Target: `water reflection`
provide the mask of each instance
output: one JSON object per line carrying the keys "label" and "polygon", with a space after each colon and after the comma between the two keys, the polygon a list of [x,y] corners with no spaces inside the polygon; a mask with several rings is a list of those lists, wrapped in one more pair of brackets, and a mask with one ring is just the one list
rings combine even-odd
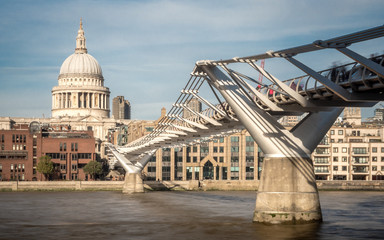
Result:
{"label": "water reflection", "polygon": [[363,239],[382,238],[384,222],[384,192],[321,192],[320,196],[323,212],[324,222],[320,224],[270,226],[252,223],[252,217],[256,196],[256,192],[152,192],[143,194],[125,195],[118,192],[22,192],[18,193],[0,193],[0,239],[124,239],[329,239],[333,238],[342,239]]}

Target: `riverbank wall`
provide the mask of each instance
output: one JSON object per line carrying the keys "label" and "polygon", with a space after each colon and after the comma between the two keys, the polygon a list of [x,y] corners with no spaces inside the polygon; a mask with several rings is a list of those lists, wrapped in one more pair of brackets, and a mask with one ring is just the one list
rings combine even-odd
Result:
{"label": "riverbank wall", "polygon": [[[125,181],[18,181],[11,181],[9,182],[0,182],[0,191],[121,191]],[[149,191],[174,190],[182,190],[191,191],[195,190],[212,191],[216,190],[227,191],[239,190],[250,191],[257,191],[259,185],[259,181],[231,181],[221,180],[223,181],[205,180],[201,181],[195,180],[189,181],[144,181],[144,188]],[[367,190],[374,191],[384,191],[384,181],[317,181],[318,190],[325,190],[336,191],[340,190],[359,191],[363,191]]]}

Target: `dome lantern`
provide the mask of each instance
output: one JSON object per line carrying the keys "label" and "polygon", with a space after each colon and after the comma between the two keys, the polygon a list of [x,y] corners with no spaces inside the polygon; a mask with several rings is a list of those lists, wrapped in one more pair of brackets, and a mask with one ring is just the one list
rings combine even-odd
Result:
{"label": "dome lantern", "polygon": [[80,19],[80,27],[78,31],[78,34],[76,38],[76,44],[75,53],[87,53],[86,43],[86,39],[84,35],[84,32],[82,23],[82,19]]}

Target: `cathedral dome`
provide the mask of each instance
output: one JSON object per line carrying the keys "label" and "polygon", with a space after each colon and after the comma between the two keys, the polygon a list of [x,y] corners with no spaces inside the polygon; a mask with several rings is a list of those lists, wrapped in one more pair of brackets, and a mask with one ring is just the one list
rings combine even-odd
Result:
{"label": "cathedral dome", "polygon": [[63,75],[68,74],[89,74],[102,75],[102,71],[100,66],[96,59],[92,56],[90,54],[84,53],[75,53],[71,55],[70,55],[63,63],[60,69],[60,75],[63,74]]}
{"label": "cathedral dome", "polygon": [[58,86],[53,87],[52,92],[52,117],[58,118],[65,117],[81,117],[92,116],[98,118],[109,118],[109,111],[110,113],[109,102],[110,93],[109,88],[104,86],[104,80],[101,68],[96,59],[87,52],[86,41],[82,24],[82,20],[80,18],[80,27],[76,39],[76,45],[75,52],[65,59],[60,69],[60,73],[58,77]]}

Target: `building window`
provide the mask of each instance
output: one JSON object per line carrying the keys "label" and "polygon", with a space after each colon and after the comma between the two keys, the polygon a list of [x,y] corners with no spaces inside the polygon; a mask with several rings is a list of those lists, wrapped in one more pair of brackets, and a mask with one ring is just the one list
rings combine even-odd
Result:
{"label": "building window", "polygon": [[343,135],[343,130],[338,130],[338,135]]}
{"label": "building window", "polygon": [[224,147],[219,147],[219,151],[220,153],[224,153]]}
{"label": "building window", "polygon": [[219,140],[220,143],[224,143],[224,138],[222,136]]}
{"label": "building window", "polygon": [[223,180],[227,180],[227,173],[228,175],[227,167],[222,167],[222,178]]}
{"label": "building window", "polygon": [[193,162],[197,163],[195,162],[197,162],[197,157],[195,155],[193,158]]}
{"label": "building window", "polygon": [[377,162],[377,157],[372,157],[372,162]]}
{"label": "building window", "polygon": [[384,166],[381,166],[381,171],[384,171]]}
{"label": "building window", "polygon": [[347,157],[342,157],[342,162],[347,162]]}
{"label": "building window", "polygon": [[329,148],[316,148],[315,150],[316,154],[328,154],[329,152]]}
{"label": "building window", "polygon": [[381,162],[384,162],[384,157],[381,157]]}
{"label": "building window", "polygon": [[384,147],[381,147],[381,152],[384,153]]}
{"label": "building window", "polygon": [[202,147],[201,145],[200,149],[200,153],[208,153],[209,151],[209,147],[207,146]]}
{"label": "building window", "polygon": [[72,171],[77,171],[77,164],[72,164]]}
{"label": "building window", "polygon": [[333,166],[333,170],[336,171],[338,171],[338,166]]}
{"label": "building window", "polygon": [[343,139],[338,139],[338,143],[343,143]]}
{"label": "building window", "polygon": [[218,152],[218,147],[213,147],[213,152],[216,153]]}
{"label": "building window", "polygon": [[252,136],[246,136],[246,142],[253,142],[254,140]]}
{"label": "building window", "polygon": [[66,151],[67,149],[66,143],[60,143],[60,151]]}
{"label": "building window", "polygon": [[60,154],[60,160],[66,160],[67,158],[66,159],[66,154]]}
{"label": "building window", "polygon": [[342,166],[342,171],[347,171],[347,166]]}
{"label": "building window", "polygon": [[377,152],[377,147],[372,147],[372,152],[375,153]]}
{"label": "building window", "polygon": [[327,163],[329,162],[328,157],[320,157],[316,156],[315,158],[314,156],[314,162],[318,164]]}
{"label": "building window", "polygon": [[193,152],[197,152],[197,146],[193,146]]}
{"label": "building window", "polygon": [[239,162],[239,158],[235,156],[232,156],[231,158],[231,162]]}
{"label": "building window", "polygon": [[239,137],[235,136],[232,136],[231,138],[231,142],[239,142]]}
{"label": "building window", "polygon": [[347,153],[347,147],[342,147],[342,153]]}
{"label": "building window", "polygon": [[358,154],[366,154],[367,153],[367,149],[365,148],[353,148],[353,153]]}
{"label": "building window", "polygon": [[334,147],[333,149],[333,153],[337,153],[338,151],[338,147]]}
{"label": "building window", "polygon": [[330,135],[334,135],[335,134],[334,130],[330,130]]}
{"label": "building window", "polygon": [[60,169],[61,171],[65,171],[66,169],[66,164],[60,164]]}
{"label": "building window", "polygon": [[78,151],[78,143],[71,143],[71,151]]}
{"label": "building window", "polygon": [[328,173],[329,171],[327,166],[315,166],[314,169],[315,173]]}
{"label": "building window", "polygon": [[372,166],[372,171],[377,171],[377,166]]}
{"label": "building window", "polygon": [[338,162],[338,157],[333,157],[333,162]]}
{"label": "building window", "polygon": [[199,180],[199,177],[200,167],[196,167],[194,168],[195,170],[195,180]]}
{"label": "building window", "polygon": [[186,167],[186,180],[192,180],[192,167]]}
{"label": "building window", "polygon": [[254,146],[246,146],[246,152],[254,152]]}
{"label": "building window", "polygon": [[237,146],[232,146],[231,148],[231,152],[239,152],[239,147]]}

